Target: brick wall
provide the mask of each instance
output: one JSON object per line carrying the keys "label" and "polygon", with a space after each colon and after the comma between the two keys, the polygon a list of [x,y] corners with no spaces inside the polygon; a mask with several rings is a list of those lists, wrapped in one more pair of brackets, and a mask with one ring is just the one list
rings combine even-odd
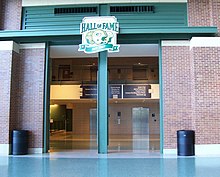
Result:
{"label": "brick wall", "polygon": [[21,21],[22,5],[22,0],[1,0],[0,2],[1,8],[0,10],[1,14],[0,19],[1,17],[1,24],[0,29],[3,30],[20,30]]}
{"label": "brick wall", "polygon": [[216,26],[218,27],[219,35],[220,37],[220,1],[218,0],[209,0],[213,3],[210,4],[211,8],[211,15],[212,19],[211,22],[211,26]]}
{"label": "brick wall", "polygon": [[193,105],[192,100],[192,91],[191,93],[192,87],[191,82],[192,78],[191,74],[192,72],[191,63],[191,59],[189,51],[189,47],[180,46],[176,47],[170,46],[165,46],[162,50],[162,63],[163,71],[162,75],[163,77],[163,81],[164,115],[163,120],[164,118],[164,148],[176,148],[176,131],[183,129],[192,129],[193,127],[192,115],[193,113],[192,109]]}
{"label": "brick wall", "polygon": [[2,29],[2,14],[3,16],[2,9],[2,0],[0,0],[0,29]]}
{"label": "brick wall", "polygon": [[0,57],[1,55],[0,62],[0,78],[1,82],[0,87],[1,92],[0,93],[0,113],[1,111],[0,118],[1,121],[0,126],[0,144],[9,144],[9,125],[10,107],[10,101],[11,83],[11,75],[12,57],[12,51],[6,50],[8,51],[0,51]]}
{"label": "brick wall", "polygon": [[21,49],[20,52],[20,66],[18,75],[19,79],[19,88],[17,92],[18,104],[18,112],[17,129],[25,129],[30,131],[30,141],[29,148],[42,148],[43,140],[43,104],[44,82],[44,72],[45,50],[43,49]]}
{"label": "brick wall", "polygon": [[209,26],[211,25],[210,18],[210,10],[209,1],[211,0],[188,0],[188,20],[189,26]]}
{"label": "brick wall", "polygon": [[17,93],[19,88],[19,84],[18,73],[20,66],[20,54],[17,53],[13,51],[12,56],[11,71],[11,84],[10,101],[10,113],[9,130],[10,130],[9,134],[10,140],[11,138],[11,133],[13,129],[17,129],[17,125],[18,109],[19,100],[17,98]]}
{"label": "brick wall", "polygon": [[[219,106],[220,108],[220,67],[219,63],[220,47],[207,47],[195,46],[191,48],[187,46],[163,46],[162,51],[163,84],[164,110],[164,149],[171,149],[176,148],[177,141],[176,138],[176,131],[182,129],[190,129],[195,130],[196,136],[196,144],[220,144],[220,139],[219,135],[220,129],[220,121],[219,117],[220,111]],[[202,39],[208,42],[218,39],[210,38],[212,39]],[[199,45],[203,45],[200,40]]]}
{"label": "brick wall", "polygon": [[217,26],[218,28],[219,33],[220,31],[220,18],[219,20],[220,12],[220,1],[218,0],[188,0],[188,22],[189,26]]}
{"label": "brick wall", "polygon": [[219,118],[220,112],[220,63],[219,59],[220,53],[220,47],[195,47],[191,50],[194,60],[194,70],[195,78],[194,76],[195,88],[195,114],[194,116],[195,120],[196,140],[196,144],[220,144],[220,138],[219,134],[220,130],[220,120]]}

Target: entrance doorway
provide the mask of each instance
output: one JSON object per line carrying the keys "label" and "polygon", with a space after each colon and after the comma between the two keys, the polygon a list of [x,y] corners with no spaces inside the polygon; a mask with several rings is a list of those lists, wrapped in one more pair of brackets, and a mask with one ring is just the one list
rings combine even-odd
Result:
{"label": "entrance doorway", "polygon": [[[109,54],[108,63],[109,87],[108,147],[109,152],[128,151],[134,151],[139,150],[148,151],[160,149],[160,125],[159,102],[159,75],[158,52],[158,45],[149,45],[135,44],[137,45],[121,44],[121,52],[114,54]],[[77,52],[73,54],[67,53],[65,58],[65,51],[61,54],[57,52],[63,48],[58,46],[51,46],[52,71],[51,86],[51,107],[57,105],[63,109],[63,115],[60,115],[59,110],[56,114],[52,108],[50,118],[51,122],[50,135],[50,151],[81,150],[97,150],[97,138],[98,134],[97,129],[97,75],[97,64],[98,56],[95,54],[90,56]],[[71,46],[70,50],[77,50],[78,46]],[[67,45],[64,50],[67,51],[68,47]],[[56,126],[58,123],[60,127]]]}

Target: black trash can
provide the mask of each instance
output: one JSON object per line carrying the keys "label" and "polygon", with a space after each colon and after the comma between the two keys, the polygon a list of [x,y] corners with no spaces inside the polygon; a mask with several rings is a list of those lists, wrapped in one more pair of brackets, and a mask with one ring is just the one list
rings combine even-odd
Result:
{"label": "black trash can", "polygon": [[195,131],[191,130],[178,130],[177,133],[177,152],[178,156],[194,156],[195,154]]}
{"label": "black trash can", "polygon": [[12,155],[23,155],[28,154],[28,131],[26,130],[13,130],[12,133]]}

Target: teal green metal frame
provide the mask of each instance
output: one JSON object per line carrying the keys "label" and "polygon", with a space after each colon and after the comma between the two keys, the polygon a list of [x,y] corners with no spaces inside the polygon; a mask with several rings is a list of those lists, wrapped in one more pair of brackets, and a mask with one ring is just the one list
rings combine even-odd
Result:
{"label": "teal green metal frame", "polygon": [[[98,134],[97,132],[98,138],[98,153],[103,154],[107,154],[108,150],[108,68],[108,53],[107,51],[103,51],[98,53],[98,97],[97,104],[98,120]],[[100,10],[99,14],[103,16],[108,15],[110,11],[109,8],[109,6],[105,4],[101,5],[99,5],[99,10]]]}
{"label": "teal green metal frame", "polygon": [[99,53],[98,64],[98,98],[97,103],[98,103],[97,107],[98,113],[98,153],[105,154],[107,153],[108,149],[108,105],[108,73],[107,69],[108,63],[107,51],[105,51]]}
{"label": "teal green metal frame", "polygon": [[159,99],[160,98],[159,102],[160,108],[160,153],[163,154],[164,138],[164,131],[163,116],[163,81],[162,77],[163,79],[162,66],[162,52],[161,39],[159,42],[159,51],[158,49],[159,55],[159,91],[160,95]]}
{"label": "teal green metal frame", "polygon": [[44,71],[45,69],[44,82],[44,99],[43,106],[44,104],[43,111],[43,153],[47,153],[49,149],[49,138],[50,122],[49,124],[50,118],[50,67],[49,50],[49,42],[46,43],[45,54],[45,66]]}
{"label": "teal green metal frame", "polygon": [[[119,38],[118,41],[123,41],[128,38],[130,38],[130,41],[136,41],[139,39],[157,40],[164,39],[162,40],[171,39],[189,39],[194,36],[214,36],[218,33],[217,27],[157,27],[153,28],[138,28],[140,29],[132,28],[120,30]],[[62,29],[63,30],[28,30],[6,31],[0,31],[0,39],[1,41],[12,40],[19,43],[22,42],[32,42],[53,41],[72,41],[79,44],[81,40],[81,36],[79,35],[80,33],[78,29],[76,31],[67,29],[66,30]]]}
{"label": "teal green metal frame", "polygon": [[[186,26],[172,27],[149,27],[147,28],[131,26],[130,27],[121,29],[118,38],[118,44],[135,44],[158,43],[159,40],[159,68],[160,76],[159,80],[160,88],[160,152],[163,153],[163,136],[164,138],[163,129],[163,95],[162,68],[162,57],[161,40],[185,40],[195,36],[207,36],[205,37],[214,36],[218,33],[217,27],[190,27]],[[49,148],[49,120],[50,114],[49,110],[50,100],[50,71],[49,48],[49,41],[51,45],[53,42],[59,44],[61,43],[78,44],[81,42],[81,38],[79,28],[74,29],[63,29],[41,30],[43,29],[35,30],[28,30],[6,31],[0,31],[0,41],[12,40],[18,43],[37,42],[46,42],[45,57],[46,60],[45,65],[44,95],[44,109],[43,113],[44,119],[43,152],[48,152]],[[108,149],[108,89],[107,56],[107,51],[99,53],[98,90],[98,150],[99,153],[107,153]],[[99,15],[104,16],[110,14],[110,8],[108,4],[99,5]]]}

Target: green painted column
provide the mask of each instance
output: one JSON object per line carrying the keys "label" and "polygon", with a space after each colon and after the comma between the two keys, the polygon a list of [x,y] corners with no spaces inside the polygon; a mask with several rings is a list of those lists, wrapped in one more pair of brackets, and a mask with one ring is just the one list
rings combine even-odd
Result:
{"label": "green painted column", "polygon": [[107,153],[108,149],[108,105],[108,75],[107,66],[108,64],[107,51],[102,51],[104,52],[99,52],[98,65],[98,98],[97,102],[98,118],[98,153],[105,154]]}
{"label": "green painted column", "polygon": [[44,101],[43,106],[44,104],[43,119],[44,120],[43,123],[44,132],[43,135],[43,153],[47,153],[49,149],[49,139],[50,119],[50,68],[49,51],[49,44],[47,41],[45,51],[45,67],[44,84]]}
{"label": "green painted column", "polygon": [[[99,52],[98,59],[98,94],[97,98],[98,98],[97,102],[98,130],[98,134],[97,132],[98,138],[98,153],[103,154],[107,154],[108,150],[108,73],[107,69],[108,61],[107,57],[108,53],[107,51],[102,51],[104,52]],[[110,9],[109,5],[105,4],[101,4],[100,6],[99,4],[99,12],[100,16],[106,16],[110,14]]]}
{"label": "green painted column", "polygon": [[162,71],[162,52],[161,39],[159,42],[159,82],[160,90],[159,88],[160,98],[160,153],[163,154],[164,138],[164,131],[163,116],[164,118],[163,113],[163,86]]}

